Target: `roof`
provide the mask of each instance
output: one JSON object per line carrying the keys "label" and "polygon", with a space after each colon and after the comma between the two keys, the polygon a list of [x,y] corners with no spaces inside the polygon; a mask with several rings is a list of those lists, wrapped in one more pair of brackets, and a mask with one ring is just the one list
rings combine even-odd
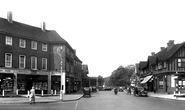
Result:
{"label": "roof", "polygon": [[0,19],[0,32],[5,34],[9,34],[10,35],[19,37],[27,39],[32,39],[40,41],[44,42],[42,41],[53,43],[66,43],[68,42],[61,37],[60,36],[55,30],[47,30],[44,32],[41,28],[32,26],[25,24],[19,22],[13,21],[13,23],[9,23],[7,19],[1,18]]}
{"label": "roof", "polygon": [[175,44],[168,52],[166,47],[164,50],[158,52],[156,55],[160,61],[161,59],[162,61],[167,59],[173,55],[184,43],[180,43],[182,44]]}
{"label": "roof", "polygon": [[155,56],[148,56],[148,63],[151,64],[151,65],[156,63],[157,57]]}
{"label": "roof", "polygon": [[143,69],[144,68],[147,66],[147,61],[140,61],[139,65],[139,69]]}

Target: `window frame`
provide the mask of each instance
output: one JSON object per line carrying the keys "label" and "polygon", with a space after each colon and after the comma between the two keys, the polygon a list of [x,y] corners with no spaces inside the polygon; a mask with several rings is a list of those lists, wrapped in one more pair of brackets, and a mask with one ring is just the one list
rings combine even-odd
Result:
{"label": "window frame", "polygon": [[48,52],[47,51],[47,44],[46,43],[42,43],[42,51]]}
{"label": "window frame", "polygon": [[[10,68],[12,68],[12,54],[10,53],[5,53],[5,67]],[[10,61],[7,61],[7,54],[11,55],[10,56]],[[6,65],[9,64],[10,63],[10,65]]]}
{"label": "window frame", "polygon": [[[32,70],[37,70],[37,57],[35,57],[33,56],[31,57],[31,68]],[[33,61],[35,61],[35,65],[33,66]],[[35,60],[32,59],[35,58]],[[33,68],[34,67],[34,68]]]}
{"label": "window frame", "polygon": [[[185,58],[179,58],[177,59],[177,66],[178,68],[185,68]],[[184,59],[184,61],[183,60]],[[180,61],[180,60],[182,60]],[[179,64],[181,64],[179,65]],[[182,64],[184,64],[182,65]],[[183,66],[184,65],[184,66]]]}
{"label": "window frame", "polygon": [[[47,58],[42,58],[42,70],[47,70]],[[44,64],[44,59],[45,61],[46,59],[46,63]],[[45,69],[44,66],[44,65],[45,65]]]}
{"label": "window frame", "polygon": [[[19,55],[19,68],[21,69],[25,69],[26,63],[26,56],[24,55]],[[24,61],[22,63],[21,60],[21,56],[24,56]],[[23,65],[25,66],[21,67],[21,63],[25,64]]]}
{"label": "window frame", "polygon": [[[26,48],[26,40],[22,39],[20,39],[19,42],[19,47],[24,48]],[[21,45],[22,43],[23,45],[24,46]],[[25,41],[23,42],[20,41]]]}
{"label": "window frame", "polygon": [[37,42],[35,41],[31,41],[31,49],[36,50],[37,50]]}
{"label": "window frame", "polygon": [[[12,46],[13,42],[13,41],[12,37],[8,36],[6,36],[6,42],[5,40],[6,45]],[[8,39],[9,38],[11,39]]]}

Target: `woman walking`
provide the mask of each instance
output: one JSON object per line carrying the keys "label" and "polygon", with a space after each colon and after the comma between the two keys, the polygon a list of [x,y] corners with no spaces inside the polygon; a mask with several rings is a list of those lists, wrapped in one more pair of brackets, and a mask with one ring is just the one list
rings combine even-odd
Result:
{"label": "woman walking", "polygon": [[35,88],[33,86],[32,89],[30,91],[30,98],[29,96],[30,100],[30,104],[35,103]]}

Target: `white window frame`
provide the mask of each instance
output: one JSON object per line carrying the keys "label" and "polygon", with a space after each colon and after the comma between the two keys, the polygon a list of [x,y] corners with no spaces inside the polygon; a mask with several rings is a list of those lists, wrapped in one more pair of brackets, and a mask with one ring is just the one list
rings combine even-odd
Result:
{"label": "white window frame", "polygon": [[[37,57],[31,57],[31,69],[33,70],[37,70]],[[33,65],[33,60],[35,63],[35,65]],[[35,60],[34,61],[34,59],[35,59]]]}
{"label": "white window frame", "polygon": [[43,43],[42,44],[42,51],[47,51],[47,44]]}
{"label": "white window frame", "polygon": [[12,46],[12,37],[8,36],[6,36],[6,45],[8,45]]}
{"label": "white window frame", "polygon": [[[42,58],[42,70],[47,70],[47,58]],[[44,65],[44,60],[46,60],[46,63]],[[45,65],[45,69],[44,67]]]}
{"label": "white window frame", "polygon": [[[5,53],[5,67],[12,68],[12,54],[11,53]],[[7,55],[9,54],[10,56],[10,61],[7,60]]]}
{"label": "white window frame", "polygon": [[22,39],[20,39],[19,42],[19,46],[22,48],[26,48],[26,40]]}
{"label": "white window frame", "polygon": [[[26,60],[26,56],[25,55],[19,55],[19,68],[21,69],[25,69]],[[24,61],[22,63],[21,58],[23,56],[24,57]],[[20,66],[23,64],[23,67]]]}
{"label": "white window frame", "polygon": [[36,41],[32,41],[31,44],[31,49],[36,50],[37,50],[37,42]]}

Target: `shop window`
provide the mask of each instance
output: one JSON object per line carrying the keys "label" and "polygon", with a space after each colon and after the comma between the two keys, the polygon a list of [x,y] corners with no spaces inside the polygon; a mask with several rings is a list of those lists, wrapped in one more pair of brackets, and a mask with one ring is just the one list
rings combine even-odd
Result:
{"label": "shop window", "polygon": [[163,81],[163,77],[159,77],[159,89],[163,89],[163,83],[164,85]]}
{"label": "shop window", "polygon": [[181,89],[185,88],[185,81],[183,80],[179,80],[178,83],[180,89]]}
{"label": "shop window", "polygon": [[1,85],[1,89],[5,91],[6,92],[12,92],[13,90],[13,79],[10,77],[6,77],[6,79],[3,79],[3,81]]}
{"label": "shop window", "polygon": [[19,45],[21,48],[25,48],[26,46],[26,40],[20,39]]}
{"label": "shop window", "polygon": [[178,61],[178,67],[185,67],[185,58],[179,58]]}
{"label": "shop window", "polygon": [[12,66],[12,54],[8,53],[5,53],[5,67],[7,67],[11,68]]}
{"label": "shop window", "polygon": [[37,57],[31,57],[31,69],[36,70],[37,70]]}
{"label": "shop window", "polygon": [[42,43],[42,51],[47,51],[47,44]]}
{"label": "shop window", "polygon": [[26,56],[24,55],[20,55],[19,58],[19,67],[20,69],[24,69],[25,67]]}
{"label": "shop window", "polygon": [[12,46],[12,37],[6,36],[6,45],[8,45]]}
{"label": "shop window", "polygon": [[32,41],[31,44],[31,49],[36,50],[37,50],[37,42],[36,41]]}
{"label": "shop window", "polygon": [[42,58],[42,70],[47,70],[47,58]]}

